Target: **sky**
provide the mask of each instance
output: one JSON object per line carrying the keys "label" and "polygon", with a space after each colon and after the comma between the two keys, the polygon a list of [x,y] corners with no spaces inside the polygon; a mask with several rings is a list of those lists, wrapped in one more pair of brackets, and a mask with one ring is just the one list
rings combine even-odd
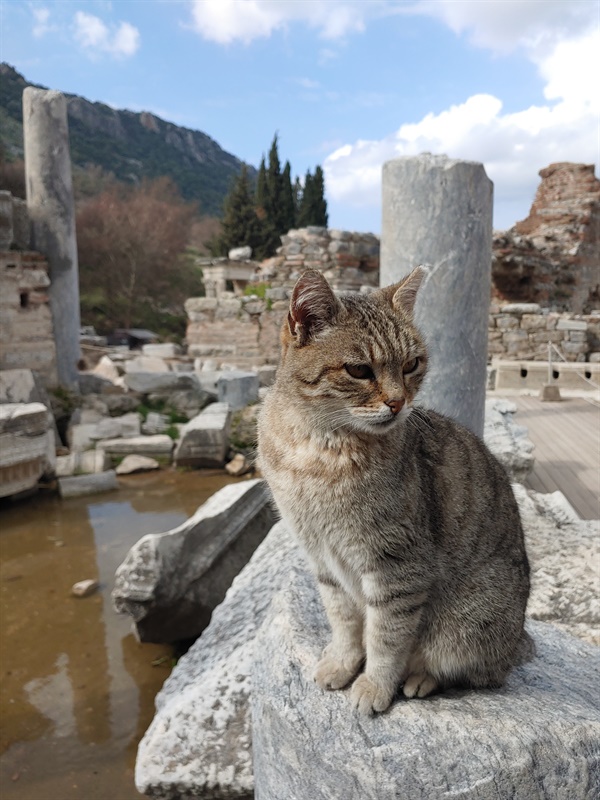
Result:
{"label": "sky", "polygon": [[503,229],[526,217],[539,184],[539,170],[556,161],[594,163],[600,175],[600,0],[0,0],[0,59],[11,64],[30,81],[120,108],[151,112],[164,119],[208,134],[228,151],[256,167],[278,133],[280,161],[290,160],[293,176],[321,164],[325,172],[330,227],[379,233],[381,228],[381,166],[386,160],[429,152],[482,163],[494,184],[494,228]]}

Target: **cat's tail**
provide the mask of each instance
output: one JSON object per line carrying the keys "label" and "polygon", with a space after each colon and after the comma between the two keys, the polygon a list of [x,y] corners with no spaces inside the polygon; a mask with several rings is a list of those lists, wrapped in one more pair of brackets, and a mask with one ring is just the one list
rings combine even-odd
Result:
{"label": "cat's tail", "polygon": [[530,661],[536,656],[536,647],[534,641],[527,631],[523,630],[521,638],[517,646],[515,657],[515,665],[520,665]]}

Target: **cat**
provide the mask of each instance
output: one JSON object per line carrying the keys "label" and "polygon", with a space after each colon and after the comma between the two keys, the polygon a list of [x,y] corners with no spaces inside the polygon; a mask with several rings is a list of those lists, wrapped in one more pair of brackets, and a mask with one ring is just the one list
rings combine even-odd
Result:
{"label": "cat", "polygon": [[420,698],[449,687],[500,687],[511,668],[530,656],[532,645],[523,627],[529,588],[529,568],[518,509],[506,472],[480,439],[453,420],[413,404],[428,367],[427,347],[412,318],[417,292],[428,270],[419,266],[400,283],[363,295],[336,296],[318,270],[308,270],[300,276],[292,293],[288,317],[281,331],[282,354],[275,383],[265,398],[258,426],[259,465],[282,517],[300,541],[316,578],[333,635],[314,671],[315,682],[324,689],[342,689],[352,682],[350,700],[364,715],[384,711],[390,706],[400,686],[406,698]]}

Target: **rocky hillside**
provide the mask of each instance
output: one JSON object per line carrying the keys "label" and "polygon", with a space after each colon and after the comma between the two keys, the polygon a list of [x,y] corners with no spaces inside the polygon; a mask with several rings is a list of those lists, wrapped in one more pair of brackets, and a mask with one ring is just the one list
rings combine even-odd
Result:
{"label": "rocky hillside", "polygon": [[[177,184],[184,198],[199,202],[201,214],[221,216],[223,198],[229,190],[232,180],[240,171],[243,162],[226,152],[212,139],[204,133],[184,128],[165,121],[147,112],[138,113],[125,110],[116,110],[101,103],[92,103],[81,97],[67,94],[72,161],[75,168],[94,165],[114,174],[117,179],[135,183],[141,179],[168,176]],[[0,142],[8,158],[19,158],[23,155],[22,92],[30,83],[10,65],[3,62],[0,66]]]}

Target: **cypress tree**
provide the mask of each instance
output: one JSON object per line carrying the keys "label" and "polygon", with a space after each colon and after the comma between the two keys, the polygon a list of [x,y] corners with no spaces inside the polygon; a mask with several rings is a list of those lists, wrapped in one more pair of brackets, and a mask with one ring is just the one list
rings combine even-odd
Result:
{"label": "cypress tree", "polygon": [[229,250],[235,247],[249,245],[254,252],[260,248],[262,243],[262,235],[261,224],[256,212],[256,206],[254,194],[249,179],[246,165],[244,165],[231,191],[224,201],[224,214],[222,222],[222,233],[219,239],[219,249],[222,255],[226,255]]}
{"label": "cypress tree", "polygon": [[303,190],[301,182],[299,176],[297,176],[294,183],[293,190],[293,194],[295,217],[295,225],[299,226],[299,220],[302,201]]}
{"label": "cypress tree", "polygon": [[267,213],[267,208],[269,203],[268,196],[268,192],[267,175],[264,155],[263,155],[258,172],[256,192],[256,204],[258,211],[260,217]]}
{"label": "cypress tree", "polygon": [[291,180],[291,166],[289,161],[286,161],[282,176],[282,203],[281,207],[282,227],[281,234],[287,233],[291,229],[295,227],[295,223],[296,217],[294,195]]}
{"label": "cypress tree", "polygon": [[308,170],[305,177],[302,194],[302,198],[297,223],[299,227],[306,227],[312,224],[313,209],[314,203],[314,193],[313,178],[309,170]]}
{"label": "cypress tree", "polygon": [[283,222],[282,211],[283,189],[283,183],[278,152],[278,135],[275,133],[269,153],[269,162],[267,176],[268,202],[265,209],[274,229],[278,234],[282,232]]}
{"label": "cypress tree", "polygon": [[324,181],[324,174],[322,168],[318,165],[315,170],[313,181],[314,202],[313,211],[313,222],[310,224],[327,227],[328,221],[327,203],[324,194],[325,190]]}

